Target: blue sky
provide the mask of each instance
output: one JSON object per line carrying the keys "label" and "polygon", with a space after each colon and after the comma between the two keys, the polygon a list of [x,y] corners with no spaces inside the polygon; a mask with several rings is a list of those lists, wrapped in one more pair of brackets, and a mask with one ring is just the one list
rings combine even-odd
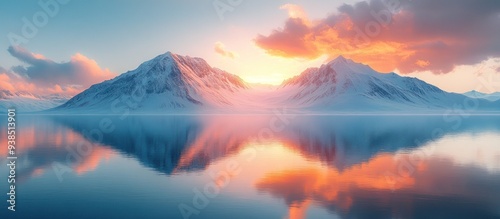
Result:
{"label": "blue sky", "polygon": [[[108,68],[114,72],[121,73],[136,67],[141,63],[157,55],[170,51],[184,55],[204,57],[209,60],[213,54],[214,42],[236,42],[231,33],[233,29],[238,28],[254,34],[247,37],[245,44],[252,44],[252,38],[258,33],[265,33],[280,25],[287,17],[287,12],[278,10],[281,5],[291,2],[299,3],[315,15],[323,16],[340,5],[340,1],[289,1],[245,0],[232,11],[224,14],[225,20],[220,19],[213,5],[214,0],[173,0],[167,1],[151,0],[147,1],[115,0],[100,1],[96,0],[72,0],[61,6],[56,16],[49,18],[47,25],[39,29],[37,34],[23,46],[29,50],[41,54],[54,60],[63,61],[78,52],[97,61],[100,66]],[[0,35],[6,39],[9,32],[19,34],[23,25],[22,18],[25,17],[31,20],[36,12],[43,10],[36,1],[1,1],[0,6],[0,19],[3,20]],[[0,66],[6,68],[20,63],[6,51],[10,44],[9,40],[2,40],[0,44]]]}
{"label": "blue sky", "polygon": [[[99,69],[107,76],[109,71],[118,74],[134,69],[143,62],[168,51],[183,55],[202,57],[211,65],[238,75],[248,82],[279,84],[282,80],[298,74],[308,67],[318,66],[340,54],[369,65],[382,72],[391,71],[420,78],[445,90],[455,92],[463,92],[478,88],[479,75],[488,75],[490,82],[500,74],[500,36],[500,3],[495,0],[479,0],[472,3],[468,0],[445,0],[438,2],[427,0],[407,3],[404,8],[394,13],[394,25],[386,27],[382,33],[374,37],[369,45],[360,47],[350,41],[353,24],[362,27],[373,20],[367,10],[379,9],[381,0],[361,0],[357,1],[339,0],[173,0],[166,1],[154,0],[139,1],[135,0],[70,0],[65,4],[59,4],[59,11],[42,27],[38,28],[36,35],[14,51],[19,57],[14,57],[8,50],[10,45],[9,34],[21,34],[24,17],[32,22],[34,16],[44,13],[39,3],[54,2],[58,0],[22,1],[7,0],[0,2],[0,38],[0,67],[9,71],[15,66],[24,65],[20,72],[35,71],[38,66],[28,69],[33,63],[26,62],[19,55],[39,57],[54,67],[44,70],[61,69],[53,63],[90,63],[90,66],[80,66],[74,75],[80,75],[88,69]],[[223,14],[224,19],[220,18],[214,6],[216,2],[231,8]],[[69,87],[73,84],[62,85],[53,83],[49,86]],[[222,52],[214,52],[217,46]],[[94,83],[98,80],[89,80],[88,83]],[[482,92],[493,92],[491,88]],[[411,19],[404,15],[412,14]],[[235,5],[230,2],[242,2]],[[448,83],[453,79],[457,83]],[[463,32],[464,28],[472,30]],[[297,51],[302,47],[307,49]]]}

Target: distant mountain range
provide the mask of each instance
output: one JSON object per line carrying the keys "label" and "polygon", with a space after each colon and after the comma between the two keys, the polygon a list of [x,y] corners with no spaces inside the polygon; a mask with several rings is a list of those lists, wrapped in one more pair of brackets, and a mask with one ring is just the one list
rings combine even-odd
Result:
{"label": "distant mountain range", "polygon": [[39,111],[48,109],[56,107],[63,104],[72,97],[58,94],[46,95],[39,95],[24,91],[13,92],[8,90],[0,90],[0,110],[4,111],[9,108],[14,108],[18,111],[27,112]]}
{"label": "distant mountain range", "polygon": [[341,56],[318,68],[309,68],[299,75],[283,82],[280,86],[269,87],[249,85],[237,76],[210,66],[204,59],[178,55],[168,52],[141,64],[137,69],[124,73],[117,77],[92,86],[49,112],[86,113],[108,113],[119,114],[123,112],[132,113],[213,113],[268,112],[273,109],[286,107],[293,112],[321,113],[336,112],[348,113],[359,112],[396,111],[400,112],[417,111],[441,111],[466,105],[474,100],[480,111],[499,111],[500,102],[490,96],[476,95],[469,93],[465,95],[446,92],[419,79],[401,76],[394,73],[385,74],[377,72],[368,66],[354,62]]}
{"label": "distant mountain range", "polygon": [[495,101],[500,100],[500,92],[497,92],[489,94],[483,93],[474,90],[463,94],[469,97],[474,98],[485,99],[491,101]]}

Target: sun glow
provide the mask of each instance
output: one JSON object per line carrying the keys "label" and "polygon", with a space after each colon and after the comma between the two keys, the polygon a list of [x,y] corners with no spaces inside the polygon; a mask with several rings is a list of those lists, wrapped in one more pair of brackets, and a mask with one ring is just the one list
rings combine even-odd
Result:
{"label": "sun glow", "polygon": [[239,76],[245,81],[249,83],[267,84],[274,85],[279,85],[285,80],[301,73],[308,68],[313,67],[318,67],[328,61],[329,57],[326,55],[320,57],[312,60],[297,58],[290,58],[274,56],[267,53],[263,50],[255,46],[250,46],[237,49],[239,55],[238,57],[230,58],[222,56],[217,56],[207,59],[210,65],[219,67],[231,73]]}

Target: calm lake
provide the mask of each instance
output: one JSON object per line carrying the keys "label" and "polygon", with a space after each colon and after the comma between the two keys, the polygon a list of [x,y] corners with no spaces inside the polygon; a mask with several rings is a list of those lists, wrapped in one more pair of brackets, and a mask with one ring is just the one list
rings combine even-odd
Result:
{"label": "calm lake", "polygon": [[[17,115],[17,150],[16,213],[9,212],[5,201],[0,218],[39,218],[50,214],[52,219],[67,218],[77,219],[82,218],[249,218],[500,218],[500,116],[299,116],[276,115],[136,116],[51,116]],[[0,190],[7,201],[8,183],[6,117],[0,117],[2,123],[0,127]]]}

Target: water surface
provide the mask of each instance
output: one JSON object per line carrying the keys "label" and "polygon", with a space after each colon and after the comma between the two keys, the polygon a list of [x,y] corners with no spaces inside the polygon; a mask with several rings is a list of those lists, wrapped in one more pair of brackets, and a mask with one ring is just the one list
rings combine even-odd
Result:
{"label": "water surface", "polygon": [[[306,116],[281,115],[185,116],[27,116],[19,115],[18,122],[17,211],[13,214],[2,209],[0,218],[43,218],[48,215],[55,219],[62,218],[500,218],[500,117],[486,116]],[[6,123],[0,127],[0,162],[6,164]],[[0,171],[2,177],[7,177],[7,166],[2,164]],[[6,180],[0,180],[0,188],[7,192]]]}

